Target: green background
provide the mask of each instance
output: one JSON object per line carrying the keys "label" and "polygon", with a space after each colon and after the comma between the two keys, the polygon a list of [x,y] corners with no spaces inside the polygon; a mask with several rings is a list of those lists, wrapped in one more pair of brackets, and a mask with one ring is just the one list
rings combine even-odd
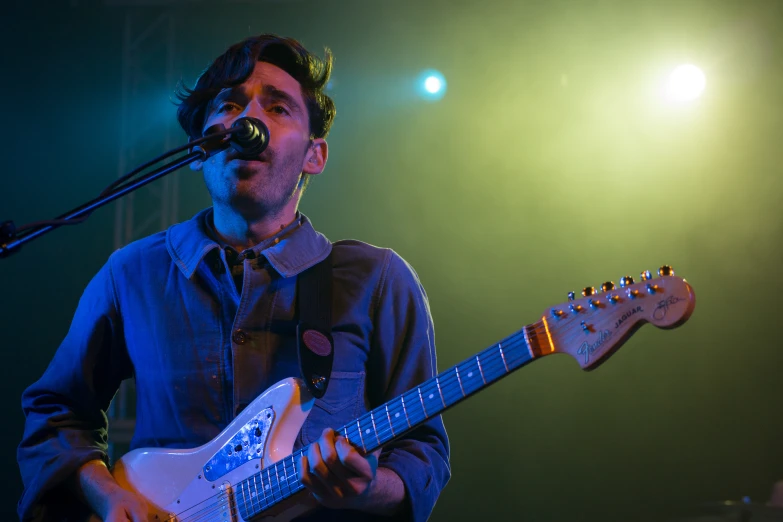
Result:
{"label": "green background", "polygon": [[[567,356],[539,360],[444,415],[452,446],[453,478],[437,504],[431,520],[631,521],[662,520],[703,503],[744,497],[764,503],[775,480],[783,479],[783,354],[780,339],[781,192],[783,60],[783,2],[775,1],[360,1],[188,2],[132,7],[123,2],[9,2],[0,14],[0,84],[3,162],[0,171],[0,218],[22,223],[56,216],[95,195],[116,177],[120,138],[122,34],[128,17],[140,28],[165,12],[177,18],[175,67],[188,85],[228,45],[248,35],[270,31],[295,37],[315,51],[330,46],[336,58],[331,92],[338,107],[326,172],[312,183],[300,207],[330,239],[354,238],[395,249],[414,266],[429,293],[441,371],[533,321],[572,291],[669,263],[694,286],[698,304],[689,322],[672,332],[643,327],[604,367],[586,374]],[[81,291],[113,249],[114,209],[105,207],[82,226],[58,230],[0,263],[3,430],[0,434],[0,479],[4,484],[1,520],[12,520],[21,487],[14,454],[24,425],[18,396],[41,374],[67,329]],[[173,84],[165,84],[162,53],[150,52],[147,81],[128,104],[146,124],[139,147],[159,148],[166,129],[174,129],[177,144],[185,140],[174,124]],[[708,80],[703,98],[687,106],[666,105],[659,93],[670,69],[687,61],[702,67]],[[198,174],[180,170],[179,221],[210,203]],[[449,82],[446,96],[436,104],[417,97],[414,81],[426,68],[438,68]]]}

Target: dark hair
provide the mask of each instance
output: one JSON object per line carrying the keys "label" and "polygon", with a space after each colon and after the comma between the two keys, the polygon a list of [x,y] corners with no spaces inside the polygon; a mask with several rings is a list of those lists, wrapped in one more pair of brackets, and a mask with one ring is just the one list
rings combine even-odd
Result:
{"label": "dark hair", "polygon": [[251,74],[257,62],[262,61],[279,67],[299,82],[307,108],[310,134],[315,138],[326,138],[336,113],[333,100],[323,92],[331,74],[333,58],[329,49],[325,49],[325,58],[321,59],[311,53],[296,40],[271,34],[260,34],[233,45],[213,62],[199,77],[193,90],[181,84],[177,89],[176,95],[180,102],[177,111],[177,119],[190,138],[201,137],[206,114],[210,103],[222,89],[242,84]]}

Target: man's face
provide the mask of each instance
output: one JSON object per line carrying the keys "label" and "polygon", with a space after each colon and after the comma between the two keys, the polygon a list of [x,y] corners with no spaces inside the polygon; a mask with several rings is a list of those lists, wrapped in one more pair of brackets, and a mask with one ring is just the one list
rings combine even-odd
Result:
{"label": "man's face", "polygon": [[277,215],[288,205],[296,205],[298,198],[298,184],[302,174],[317,174],[322,171],[326,158],[326,146],[324,140],[310,140],[308,113],[299,83],[290,75],[278,67],[265,62],[257,62],[251,75],[243,84],[220,92],[208,107],[204,125],[204,129],[219,123],[228,128],[240,117],[254,117],[264,122],[270,133],[270,144],[258,159],[248,160],[240,159],[237,152],[230,148],[211,157],[202,165],[205,183],[215,205],[229,206],[248,219]]}

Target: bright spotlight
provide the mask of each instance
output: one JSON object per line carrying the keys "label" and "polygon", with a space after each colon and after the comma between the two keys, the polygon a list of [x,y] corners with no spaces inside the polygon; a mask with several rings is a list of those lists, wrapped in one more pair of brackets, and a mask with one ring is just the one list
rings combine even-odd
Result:
{"label": "bright spotlight", "polygon": [[421,95],[426,99],[435,100],[441,99],[445,95],[446,87],[446,82],[444,77],[439,71],[429,70],[422,73],[419,79],[419,90]]}
{"label": "bright spotlight", "polygon": [[670,75],[666,88],[666,94],[668,99],[677,102],[685,102],[693,100],[699,97],[702,93],[705,87],[706,81],[703,72],[697,67],[691,64],[684,64],[675,68]]}
{"label": "bright spotlight", "polygon": [[440,90],[441,86],[441,82],[436,76],[430,76],[426,78],[424,85],[426,90],[431,93],[436,93]]}

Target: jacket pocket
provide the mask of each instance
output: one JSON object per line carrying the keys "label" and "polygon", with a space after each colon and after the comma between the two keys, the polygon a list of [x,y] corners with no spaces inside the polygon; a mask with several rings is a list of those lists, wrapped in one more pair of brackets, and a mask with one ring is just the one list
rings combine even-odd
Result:
{"label": "jacket pocket", "polygon": [[355,420],[359,414],[365,387],[365,372],[332,372],[326,394],[320,399],[316,399],[302,430],[304,443],[309,443],[318,439],[325,428],[330,427],[336,430],[351,421]]}

